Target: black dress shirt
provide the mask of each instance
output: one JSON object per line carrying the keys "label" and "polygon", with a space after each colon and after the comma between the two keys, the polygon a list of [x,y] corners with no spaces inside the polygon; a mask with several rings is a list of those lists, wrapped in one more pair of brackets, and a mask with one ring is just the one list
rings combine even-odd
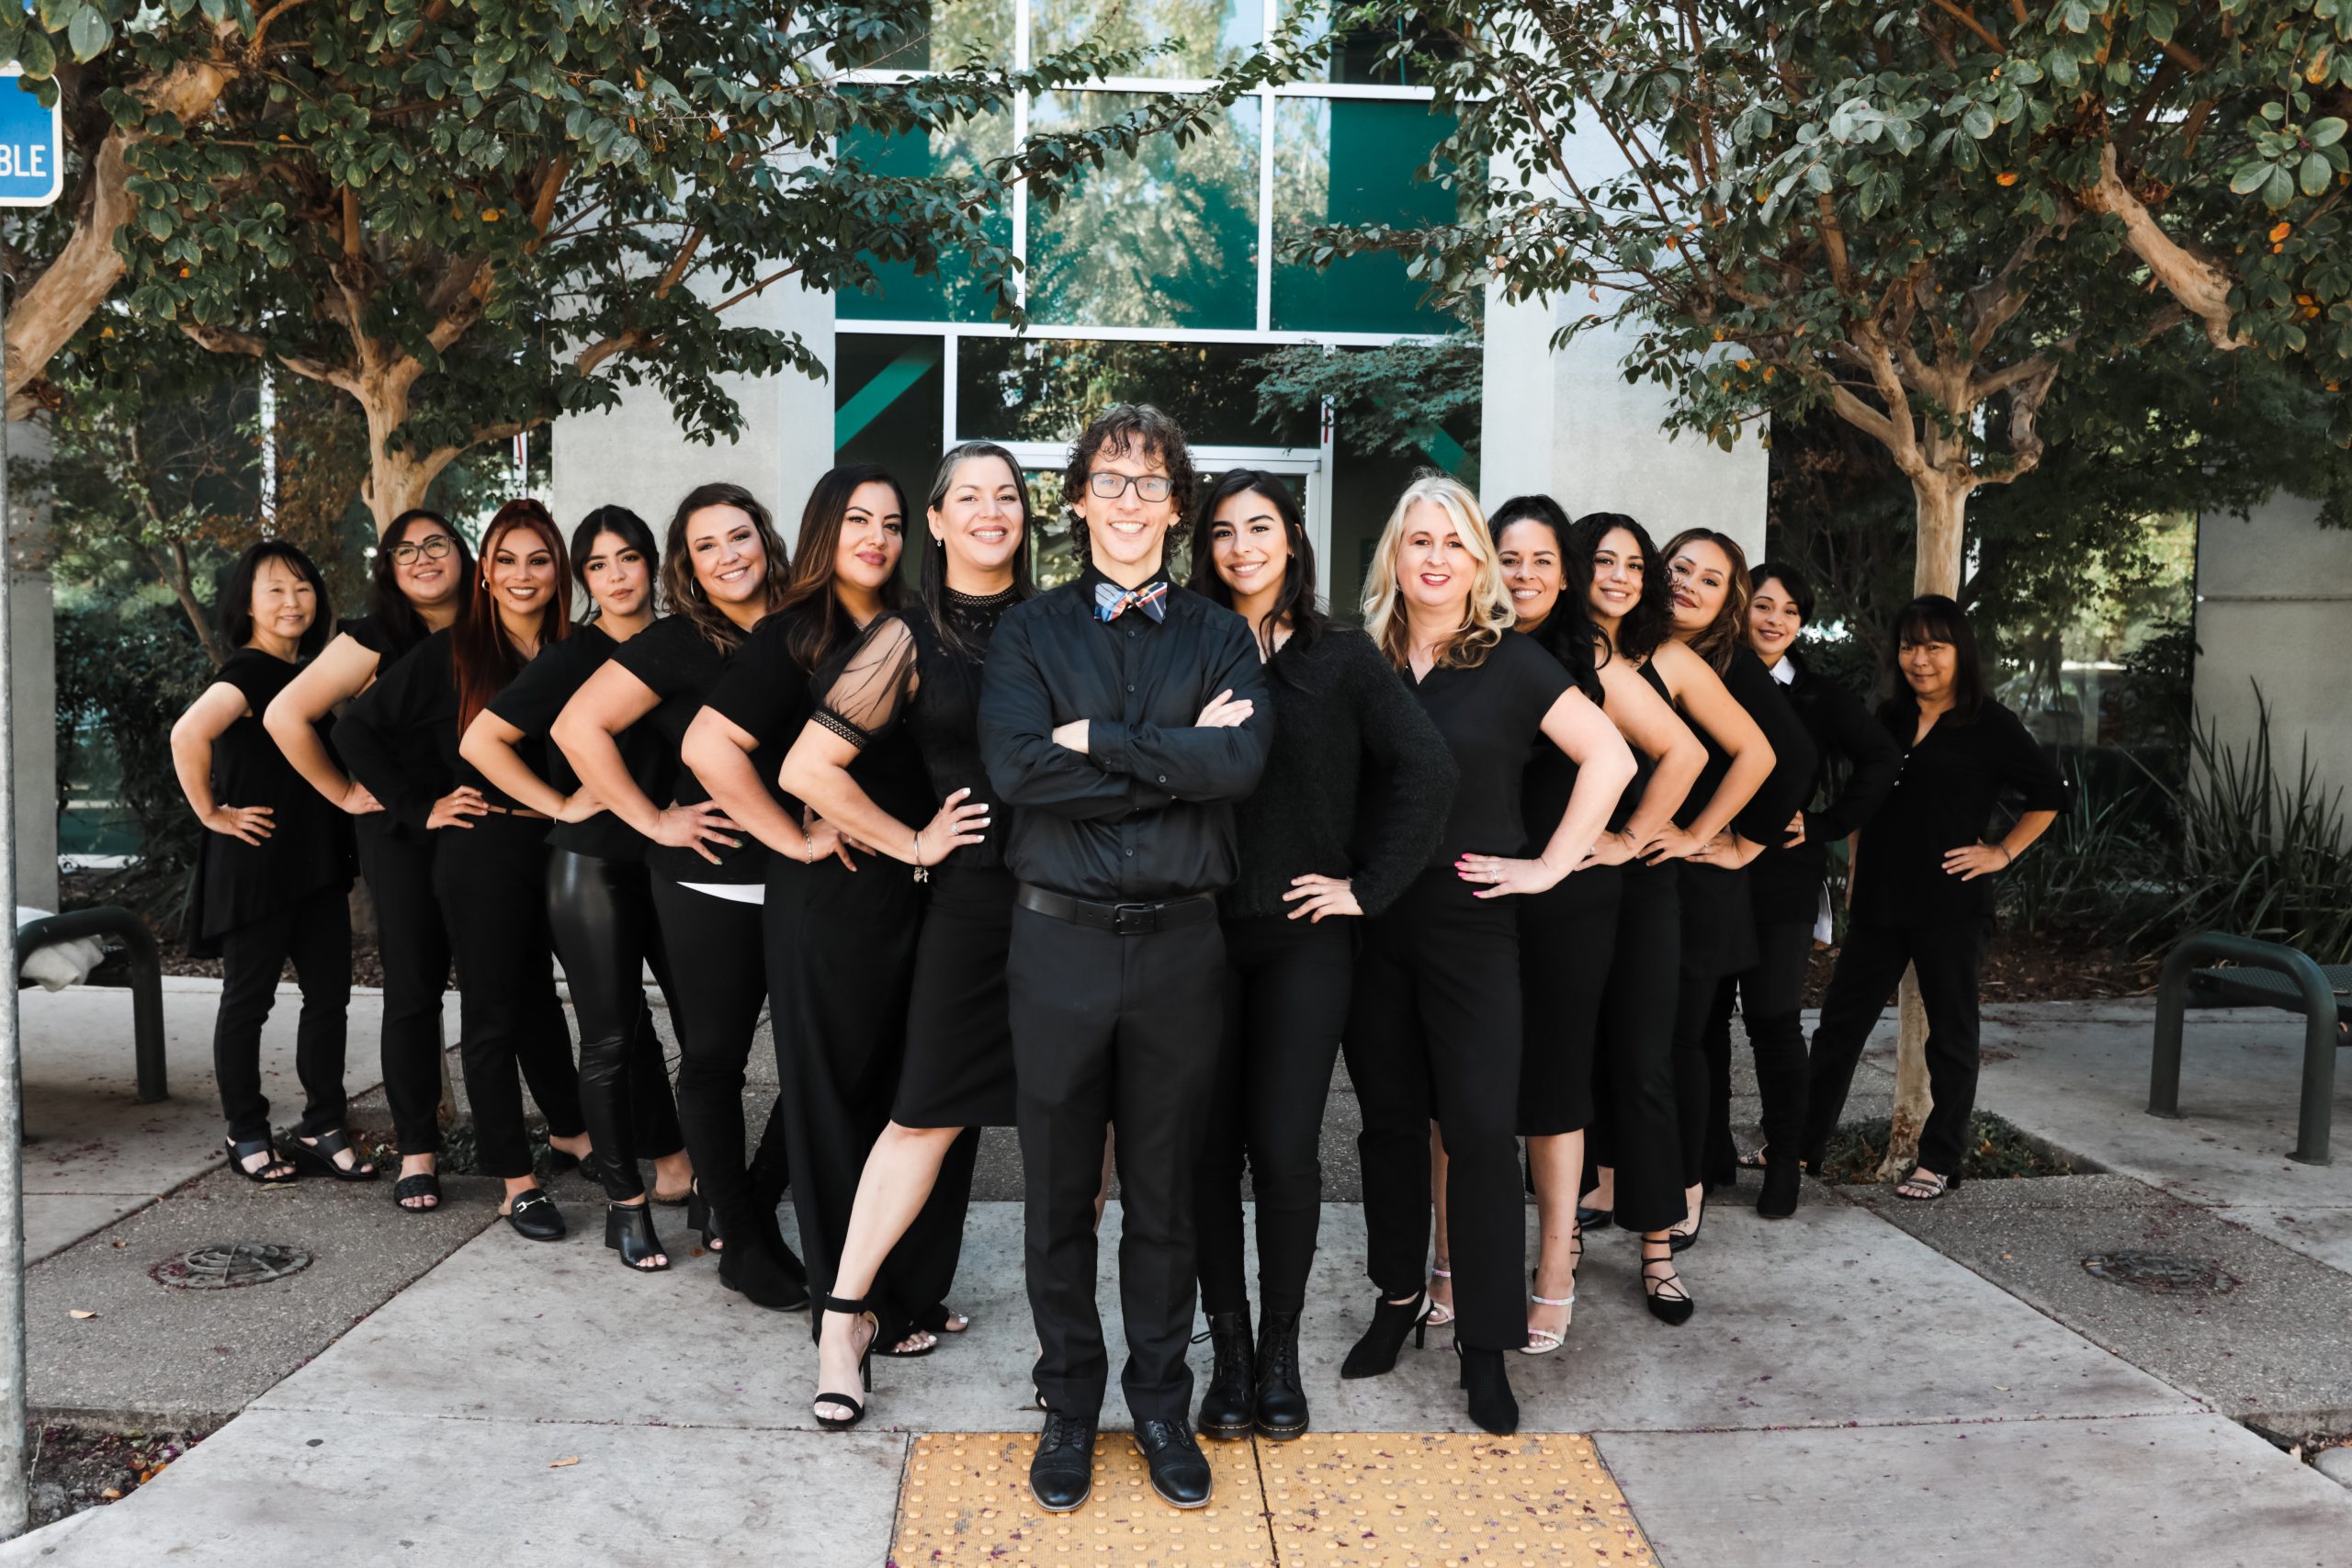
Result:
{"label": "black dress shirt", "polygon": [[[1106,624],[1094,616],[1094,588],[1105,580],[1091,567],[1080,578],[1008,612],[996,626],[984,675],[979,720],[981,750],[1000,798],[1015,808],[1006,860],[1020,879],[1071,897],[1103,901],[1148,901],[1217,891],[1236,879],[1238,865],[1233,805],[1257,787],[1274,729],[1271,700],[1252,635],[1238,616],[1181,587],[1169,588],[1163,622],[1136,608]],[[1236,728],[1201,728],[1194,721],[1210,700],[1224,691],[1255,705],[1253,716]],[[1082,719],[1090,725],[1086,752],[1055,742],[1056,727]]]}
{"label": "black dress shirt", "polygon": [[1861,828],[1878,809],[1892,785],[1903,754],[1894,739],[1848,690],[1812,671],[1793,653],[1784,656],[1793,678],[1780,690],[1814,742],[1818,760],[1810,801],[1821,801],[1817,809],[1805,809],[1804,841],[1791,848],[1769,848],[1751,865],[1755,909],[1758,921],[1811,923],[1816,917],[1831,844]]}
{"label": "black dress shirt", "polygon": [[1999,796],[2008,791],[2020,796],[2020,811],[2065,809],[2064,778],[2013,712],[1987,697],[1973,722],[1947,711],[1915,745],[1917,705],[1906,694],[1880,706],[1878,719],[1904,754],[1884,804],[1861,830],[1854,869],[1853,918],[1883,926],[1914,927],[1953,922],[1989,914],[1996,879],[1988,874],[1968,882],[1943,870],[1943,858],[1951,850],[1983,843]]}
{"label": "black dress shirt", "polygon": [[[445,627],[380,671],[376,682],[351,704],[336,728],[336,741],[354,775],[373,793],[403,835],[421,840],[435,802],[458,785],[473,786],[492,807],[513,811],[520,807],[461,758],[452,631]],[[526,739],[515,750],[531,770],[546,777],[545,741]]]}

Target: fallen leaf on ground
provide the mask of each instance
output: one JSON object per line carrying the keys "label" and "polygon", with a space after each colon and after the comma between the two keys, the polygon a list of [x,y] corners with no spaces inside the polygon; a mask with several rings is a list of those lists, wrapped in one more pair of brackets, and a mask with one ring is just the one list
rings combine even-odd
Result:
{"label": "fallen leaf on ground", "polygon": [[552,1461],[548,1464],[548,1468],[564,1468],[577,1465],[580,1461],[580,1457],[576,1455],[563,1457]]}
{"label": "fallen leaf on ground", "polygon": [[96,1312],[80,1309],[70,1309],[69,1314],[70,1317],[79,1320],[92,1319],[98,1315]]}

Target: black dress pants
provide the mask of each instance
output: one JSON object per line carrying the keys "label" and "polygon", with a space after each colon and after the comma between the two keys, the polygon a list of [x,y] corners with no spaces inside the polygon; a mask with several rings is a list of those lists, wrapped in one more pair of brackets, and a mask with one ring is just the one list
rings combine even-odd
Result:
{"label": "black dress pants", "polygon": [[640,861],[623,861],[551,851],[547,886],[548,914],[556,953],[562,962],[579,1028],[579,1096],[594,1148],[594,1172],[612,1201],[633,1200],[644,1194],[639,1159],[673,1155],[684,1144],[663,1050],[643,993],[642,972],[649,961],[665,995],[675,998],[652,905],[650,873]]}
{"label": "black dress pants", "polygon": [[556,990],[545,894],[548,822],[542,818],[493,814],[475,818],[474,828],[440,829],[463,840],[443,843],[434,861],[434,879],[457,960],[461,1002],[461,1058],[482,1174],[503,1178],[526,1177],[534,1168],[524,1119],[523,1087],[526,1083],[553,1136],[574,1136],[585,1130],[570,1031]]}
{"label": "black dress pants", "polygon": [[[908,997],[922,910],[922,889],[905,866],[876,856],[853,872],[830,856],[812,864],[771,859],[764,908],[765,964],[784,1091],[781,1101],[802,1257],[813,1289],[831,1292],[865,1163],[891,1113],[905,1053]],[[865,1297],[876,1304],[883,1343],[893,1343],[945,1295],[959,1248],[962,1211],[956,1193],[937,1188],[885,1263]],[[821,1314],[811,1314],[812,1337],[821,1328]]]}
{"label": "black dress pants", "polygon": [[1475,1348],[1516,1349],[1525,1344],[1525,1204],[1514,1132],[1522,1043],[1519,914],[1510,899],[1479,900],[1449,867],[1424,872],[1390,909],[1366,923],[1343,1049],[1364,1121],[1360,1139],[1369,1274],[1384,1299],[1408,1299],[1424,1285],[1430,1224],[1429,1123],[1437,1121],[1448,1157],[1447,1208],[1459,1343]]}
{"label": "black dress pants", "polygon": [[738,1237],[772,1234],[787,1176],[781,1096],[771,1108],[758,1150],[747,1166],[743,1096],[747,1065],[767,990],[761,905],[708,894],[657,877],[651,887],[662,943],[673,971],[673,1018],[681,1048],[675,1094],[683,1133],[698,1184],[722,1234]]}
{"label": "black dress pants", "polygon": [[1125,937],[1016,908],[1009,960],[1009,995],[1018,1088],[1017,1120],[1024,1168],[1026,1284],[1041,1348],[1034,1376],[1050,1411],[1088,1420],[1098,1416],[1107,1385],[1107,1352],[1096,1303],[1097,1250],[1093,1201],[1101,1183],[1106,1123],[1115,1127],[1122,1224],[1118,1280],[1129,1354],[1121,1382],[1133,1418],[1189,1422],[1193,1380],[1186,1359],[1195,1305],[1194,1174],[1216,1072],[1225,942],[1216,921]]}
{"label": "black dress pants", "polygon": [[[1673,1051],[1679,1134],[1684,1186],[1731,1185],[1736,1179],[1736,1155],[1726,1133],[1720,1147],[1711,1147],[1708,1135],[1713,1066],[1707,1045],[1707,1029],[1721,980],[1752,966],[1756,961],[1754,927],[1746,871],[1680,863],[1676,867],[1680,882],[1682,941],[1676,993]],[[1727,1044],[1722,1072],[1728,1074]]]}
{"label": "black dress pants", "polygon": [[1710,1172],[1736,1168],[1736,1153],[1730,1128],[1730,1021],[1736,999],[1741,1010],[1756,1067],[1765,1145],[1793,1158],[1802,1146],[1807,1094],[1807,1056],[1801,1019],[1803,991],[1813,945],[1814,922],[1809,919],[1759,921],[1757,928],[1758,964],[1718,983],[1707,1021],[1703,1042],[1710,1081],[1705,1164]]}
{"label": "black dress pants", "polygon": [[1978,917],[1935,925],[1898,927],[1855,921],[1850,926],[1828,987],[1812,1047],[1804,1153],[1817,1168],[1839,1120],[1864,1043],[1897,989],[1905,966],[1915,966],[1928,1028],[1926,1053],[1933,1106],[1920,1136],[1919,1164],[1951,1179],[1960,1175],[1979,1069],[1979,967],[1989,920]]}
{"label": "black dress pants", "polygon": [[352,958],[347,886],[339,884],[312,890],[259,919],[232,929],[219,938],[224,976],[214,1038],[215,1071],[231,1138],[241,1143],[270,1137],[269,1101],[262,1091],[259,1064],[260,1041],[285,964],[292,962],[302,996],[296,1039],[296,1071],[305,1095],[304,1114],[295,1129],[297,1136],[313,1136],[343,1126],[347,1108],[345,1082],[347,1005],[351,987]]}
{"label": "black dress pants", "polygon": [[441,1146],[438,1115],[442,1080],[442,1009],[451,970],[451,942],[432,879],[437,832],[423,844],[363,828],[357,834],[358,857],[374,907],[382,973],[381,1069],[400,1155],[435,1155]]}
{"label": "black dress pants", "polygon": [[1672,865],[1655,867],[1634,863],[1623,866],[1616,940],[1602,998],[1597,1039],[1596,1095],[1599,1113],[1587,1142],[1588,1168],[1611,1167],[1615,1171],[1614,1220],[1617,1226],[1644,1233],[1667,1229],[1686,1216],[1672,1048],[1681,939],[1679,877]]}
{"label": "black dress pants", "polygon": [[1596,1055],[1600,1012],[1615,951],[1623,883],[1622,866],[1596,866],[1577,872],[1544,894],[1519,900],[1524,1041],[1516,1122],[1519,1133],[1531,1136],[1555,1136],[1584,1131],[1596,1118]]}
{"label": "black dress pants", "polygon": [[1245,1157],[1255,1193],[1261,1303],[1266,1312],[1302,1312],[1318,1231],[1322,1188],[1319,1146],[1325,1108],[1351,996],[1356,920],[1338,917],[1317,923],[1270,916],[1225,922],[1224,1023],[1212,1107],[1196,1172],[1195,1218],[1202,1307],[1208,1314],[1245,1312],[1248,1305],[1240,1187]]}

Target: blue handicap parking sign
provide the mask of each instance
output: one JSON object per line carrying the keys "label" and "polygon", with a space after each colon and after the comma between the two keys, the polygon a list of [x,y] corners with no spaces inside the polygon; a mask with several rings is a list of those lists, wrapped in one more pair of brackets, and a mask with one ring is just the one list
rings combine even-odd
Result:
{"label": "blue handicap parking sign", "polygon": [[43,107],[22,77],[17,63],[0,66],[0,207],[41,207],[55,202],[62,189],[61,117],[57,106]]}

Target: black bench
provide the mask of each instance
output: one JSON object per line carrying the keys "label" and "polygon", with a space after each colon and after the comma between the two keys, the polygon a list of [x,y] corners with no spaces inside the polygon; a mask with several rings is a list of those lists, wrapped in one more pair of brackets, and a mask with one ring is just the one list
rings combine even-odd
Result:
{"label": "black bench", "polygon": [[[153,1103],[168,1098],[160,950],[153,933],[136,913],[119,907],[107,906],[51,915],[30,921],[17,929],[18,989],[28,984],[20,973],[25,960],[41,948],[72,941],[93,939],[119,942],[133,999],[134,1044],[138,1103]],[[94,976],[116,966],[111,955]]]}
{"label": "black bench", "polygon": [[2352,965],[2321,965],[2299,950],[2217,931],[2187,937],[2167,956],[2161,970],[2148,1113],[2177,1119],[2185,1011],[2188,1007],[2268,1007],[2302,1013],[2306,1021],[2297,1145],[2288,1157],[2301,1163],[2328,1164],[2335,1048],[2352,1042]]}

